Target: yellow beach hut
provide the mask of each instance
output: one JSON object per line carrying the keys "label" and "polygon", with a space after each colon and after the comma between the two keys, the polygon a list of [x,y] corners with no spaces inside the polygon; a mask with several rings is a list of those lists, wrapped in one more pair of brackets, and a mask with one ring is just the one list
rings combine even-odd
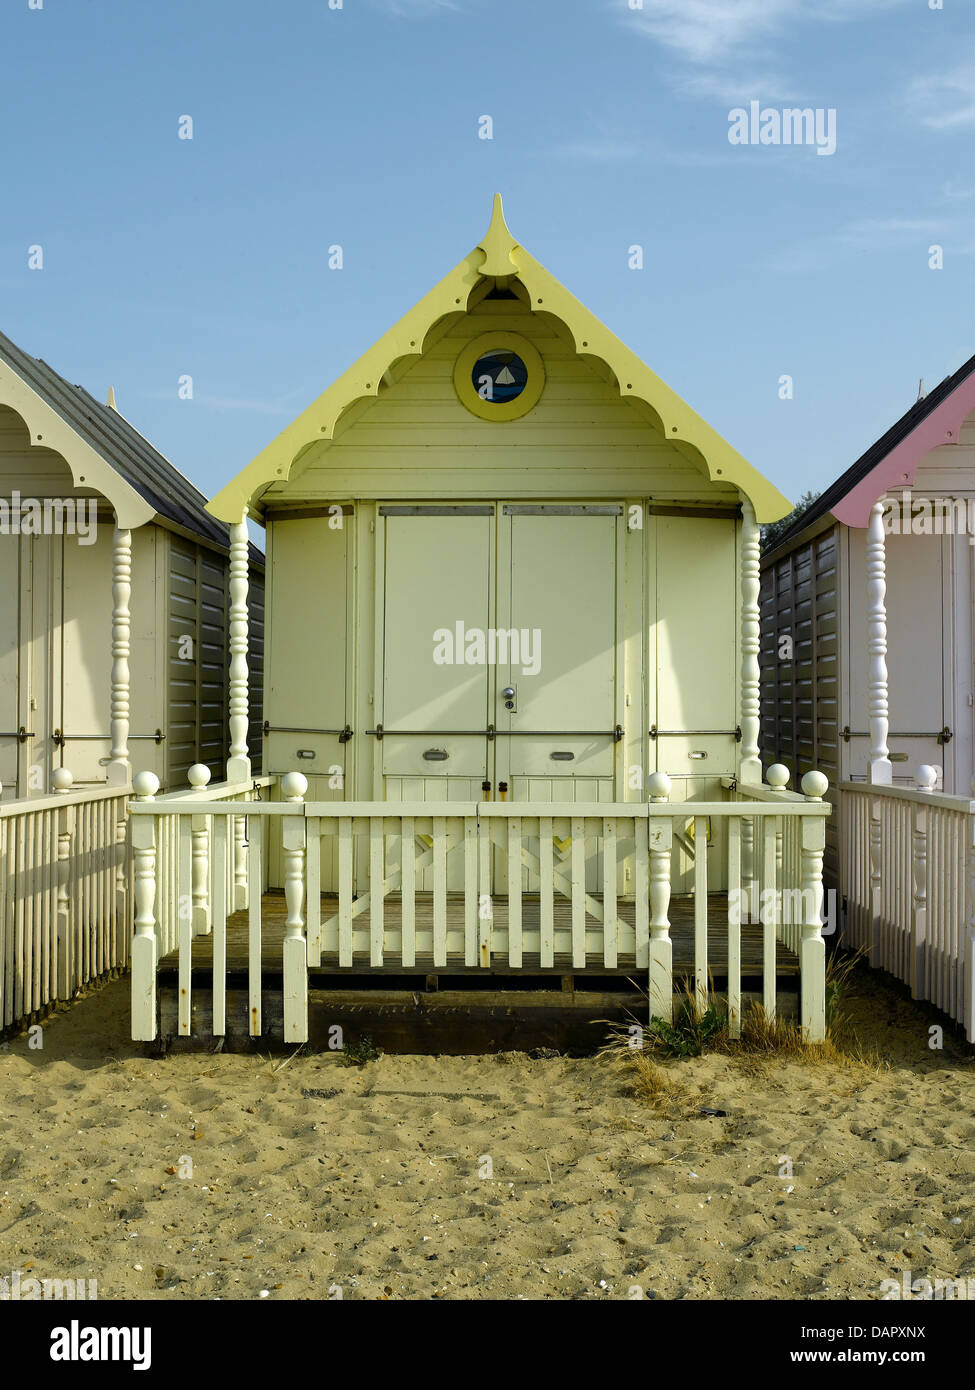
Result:
{"label": "yellow beach hut", "polygon": [[[239,799],[204,802],[223,868],[238,854],[238,887],[204,936],[161,945],[149,896],[171,801],[133,804],[146,899],[137,933],[135,1037],[158,1035],[150,962],[171,972],[172,1033],[229,1029],[225,981],[246,972],[247,1031],[260,1034],[268,979],[283,978],[283,1002],[273,1018],[287,1040],[308,1036],[309,971],[323,989],[364,971],[395,970],[411,982],[521,972],[561,978],[568,995],[578,974],[650,971],[651,1009],[669,1013],[676,961],[705,997],[709,975],[719,978],[736,1015],[744,982],[758,979],[766,1005],[775,1008],[776,979],[806,968],[803,1014],[811,1036],[822,1030],[822,951],[817,906],[794,924],[734,922],[739,889],[815,887],[824,806],[818,773],[801,793],[763,784],[759,750],[759,524],[787,513],[789,502],[516,242],[497,198],[487,235],[445,278],[214,498],[208,510],[235,530],[250,516],[268,531],[263,780],[250,777],[246,733],[246,605],[231,611],[231,784]],[[195,1016],[191,985],[216,962],[212,1001],[208,982]]]}

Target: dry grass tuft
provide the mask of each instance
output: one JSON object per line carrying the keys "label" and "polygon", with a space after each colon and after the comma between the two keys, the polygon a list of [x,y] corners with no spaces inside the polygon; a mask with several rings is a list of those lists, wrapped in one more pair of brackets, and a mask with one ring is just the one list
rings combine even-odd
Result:
{"label": "dry grass tuft", "polygon": [[730,1036],[725,1001],[710,988],[700,1002],[692,985],[675,996],[672,1022],[635,1020],[630,1024],[609,1024],[607,1040],[599,1055],[624,1063],[633,1070],[630,1079],[634,1094],[653,1108],[661,1111],[686,1099],[687,1086],[660,1062],[690,1058],[709,1052],[728,1057],[755,1078],[767,1075],[770,1064],[791,1061],[806,1067],[825,1068],[845,1073],[852,1082],[865,1081],[888,1069],[888,1063],[875,1053],[866,1051],[847,1025],[838,1004],[862,955],[834,956],[827,962],[827,1034],[824,1042],[806,1043],[798,1024],[779,1017],[769,1017],[760,1003],[753,1003],[743,1012],[739,1038]]}
{"label": "dry grass tuft", "polygon": [[665,1111],[684,1104],[688,1098],[687,1086],[658,1064],[647,1051],[635,1051],[631,1062],[633,1067],[632,1088],[635,1095],[654,1110]]}

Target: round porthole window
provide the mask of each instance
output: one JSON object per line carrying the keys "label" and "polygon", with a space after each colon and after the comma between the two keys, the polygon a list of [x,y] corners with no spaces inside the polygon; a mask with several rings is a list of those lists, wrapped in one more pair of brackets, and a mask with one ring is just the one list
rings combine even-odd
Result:
{"label": "round porthole window", "polygon": [[515,399],[523,392],[527,383],[528,370],[522,358],[512,350],[500,349],[483,354],[474,365],[472,373],[472,384],[482,400],[503,404]]}
{"label": "round porthole window", "polygon": [[531,343],[515,334],[500,332],[481,337],[468,344],[458,356],[454,371],[454,384],[457,395],[466,408],[482,420],[505,421],[522,417],[538,403],[544,384],[544,369],[541,356]]}

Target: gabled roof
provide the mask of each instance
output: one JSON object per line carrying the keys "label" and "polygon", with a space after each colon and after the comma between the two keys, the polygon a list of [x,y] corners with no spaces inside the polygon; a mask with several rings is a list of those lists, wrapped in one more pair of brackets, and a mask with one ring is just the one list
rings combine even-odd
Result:
{"label": "gabled roof", "polygon": [[665,438],[696,451],[709,478],[738,486],[752,502],[759,520],[772,521],[789,512],[789,502],[516,241],[505,223],[500,195],[495,195],[492,222],[483,240],[453,270],[249,464],[208,505],[213,514],[229,521],[239,519],[245,507],[259,513],[262,493],[273,483],[287,480],[298,457],[314,443],[333,438],[340,418],[355,402],[378,394],[384,375],[401,359],[421,356],[429,329],[448,315],[465,313],[472,291],[481,281],[519,282],[529,294],[531,305],[561,318],[572,334],[576,352],[603,360],[615,376],[622,397],[639,397],[656,413]]}
{"label": "gabled roof", "polygon": [[926,396],[915,403],[786,529],[775,543],[775,550],[789,543],[829,512],[844,524],[862,528],[868,524],[870,509],[888,490],[912,485],[920,460],[933,448],[958,443],[962,423],[975,408],[975,359],[974,355],[954,373],[945,379]]}
{"label": "gabled roof", "polygon": [[[115,506],[121,525],[138,526],[155,519],[172,522],[175,526],[225,550],[229,549],[229,528],[206,510],[206,497],[137,431],[118,411],[97,401],[81,386],[71,384],[44,361],[31,356],[0,332],[0,360],[18,379],[20,388],[8,378],[8,390],[0,389],[0,404],[8,404],[25,417],[32,440],[59,451],[71,469],[76,486],[89,486],[103,493]],[[80,441],[74,449],[63,429],[52,435],[52,415]],[[263,554],[253,546],[251,560],[263,564]]]}

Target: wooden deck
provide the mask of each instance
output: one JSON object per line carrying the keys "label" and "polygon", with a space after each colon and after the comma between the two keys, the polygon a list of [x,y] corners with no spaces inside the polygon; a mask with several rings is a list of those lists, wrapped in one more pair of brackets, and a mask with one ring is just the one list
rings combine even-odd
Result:
{"label": "wooden deck", "polygon": [[[538,952],[523,951],[523,965],[513,970],[502,953],[486,968],[464,966],[463,954],[464,896],[449,894],[447,902],[448,964],[434,967],[432,951],[422,949],[426,941],[432,942],[432,897],[416,894],[416,965],[405,968],[398,958],[400,899],[392,894],[384,900],[384,920],[388,959],[382,967],[370,967],[368,915],[356,920],[354,964],[340,969],[336,952],[323,952],[322,965],[308,969],[311,987],[326,977],[333,981],[357,975],[474,976],[484,979],[496,975],[617,976],[633,974],[636,969],[634,954],[620,951],[616,967],[607,967],[602,960],[598,923],[589,918],[590,950],[585,970],[573,966],[569,946],[571,931],[571,902],[555,900],[555,965],[541,968]],[[692,897],[674,897],[669,908],[675,982],[694,973],[694,909]],[[282,891],[265,893],[262,905],[262,972],[265,977],[280,976],[286,909]],[[711,894],[708,901],[708,966],[717,986],[725,984],[727,974],[727,895]],[[244,977],[248,969],[248,913],[240,911],[227,918],[227,975]],[[762,974],[762,929],[759,923],[741,924],[741,973],[743,983],[760,981]],[[212,970],[214,936],[210,933],[193,938],[192,971],[201,983],[209,981]],[[798,976],[798,958],[782,942],[777,942],[776,973],[779,980]],[[522,924],[525,935],[539,928],[539,899],[526,894],[522,899]],[[495,938],[507,939],[507,901],[503,896],[493,899]],[[158,974],[168,976],[178,971],[178,951],[173,951],[158,962]],[[322,894],[322,921],[326,921],[339,908],[335,895]],[[618,901],[618,916],[632,925],[635,911],[633,901]]]}

